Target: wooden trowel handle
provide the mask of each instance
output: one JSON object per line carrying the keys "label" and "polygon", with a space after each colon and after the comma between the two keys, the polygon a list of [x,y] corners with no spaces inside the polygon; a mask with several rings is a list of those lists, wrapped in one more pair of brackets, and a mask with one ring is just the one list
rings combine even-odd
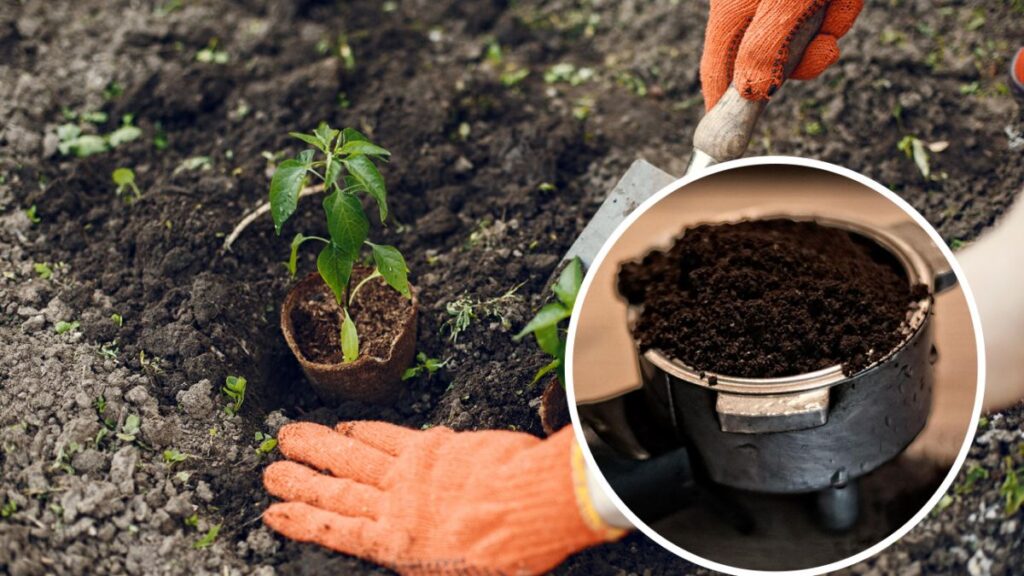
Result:
{"label": "wooden trowel handle", "polygon": [[[701,120],[694,133],[694,148],[707,154],[718,163],[742,157],[747,148],[758,120],[767,103],[766,101],[745,100],[731,83],[724,95],[716,104]],[[789,56],[784,68],[784,74],[787,78],[802,59],[805,50],[812,38],[817,34],[823,20],[827,6],[827,2],[812,16],[805,21],[795,33],[789,47]]]}

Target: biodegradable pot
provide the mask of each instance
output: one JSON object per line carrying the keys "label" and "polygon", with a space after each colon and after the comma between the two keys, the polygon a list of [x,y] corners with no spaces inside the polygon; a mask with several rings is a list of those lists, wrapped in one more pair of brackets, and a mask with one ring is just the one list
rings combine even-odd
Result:
{"label": "biodegradable pot", "polygon": [[550,436],[571,422],[566,392],[557,377],[553,377],[548,380],[542,395],[538,409],[538,414],[545,434]]}
{"label": "biodegradable pot", "polygon": [[[380,279],[370,281],[359,290],[354,307],[365,297],[375,296],[405,307],[397,315],[397,321],[389,323],[396,328],[390,342],[378,343],[376,354],[365,353],[363,345],[369,334],[365,334],[359,318],[354,318],[360,331],[360,355],[355,361],[347,363],[336,361],[325,362],[322,358],[312,359],[301,344],[303,338],[296,323],[304,321],[313,322],[306,310],[313,306],[336,306],[328,288],[318,273],[314,272],[301,279],[288,293],[281,309],[280,323],[287,343],[316,392],[325,403],[335,404],[348,399],[386,405],[395,401],[403,388],[401,377],[404,371],[413,361],[415,353],[418,302],[413,288],[411,303]],[[353,286],[372,271],[368,268],[356,266],[352,278]],[[340,315],[331,329],[336,335],[340,329]],[[329,304],[323,303],[326,294]]]}

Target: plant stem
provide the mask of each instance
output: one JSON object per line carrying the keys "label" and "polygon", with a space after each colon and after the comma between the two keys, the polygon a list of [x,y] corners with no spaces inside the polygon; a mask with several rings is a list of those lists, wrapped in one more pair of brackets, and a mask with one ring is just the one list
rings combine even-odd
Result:
{"label": "plant stem", "polygon": [[383,277],[376,268],[373,273],[365,278],[359,282],[351,292],[349,296],[348,306],[351,306],[354,301],[356,295],[363,285],[375,278]]}

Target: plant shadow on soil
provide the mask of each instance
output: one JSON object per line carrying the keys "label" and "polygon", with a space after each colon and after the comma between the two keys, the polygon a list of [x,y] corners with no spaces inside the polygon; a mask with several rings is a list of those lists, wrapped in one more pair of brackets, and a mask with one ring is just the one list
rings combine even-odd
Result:
{"label": "plant shadow on soil", "polygon": [[[384,13],[378,2],[183,2],[171,11],[94,0],[75,4],[27,2],[0,9],[0,68],[4,87],[19,87],[0,107],[7,117],[0,157],[15,210],[37,205],[40,221],[25,249],[35,262],[66,262],[70,278],[54,289],[80,322],[84,341],[95,347],[116,341],[122,366],[148,377],[147,389],[160,408],[142,427],[178,420],[182,394],[209,380],[218,408],[225,401],[216,391],[229,373],[249,378],[249,394],[231,439],[209,441],[207,419],[181,418],[180,441],[208,455],[186,466],[214,491],[198,512],[225,522],[217,543],[200,558],[250,571],[270,565],[281,573],[373,573],[385,571],[356,559],[267,536],[256,519],[269,502],[259,483],[264,461],[251,461],[251,436],[296,418],[332,424],[339,419],[376,418],[409,426],[446,425],[457,429],[510,428],[540,435],[530,378],[546,361],[532,345],[513,345],[510,334],[544,301],[546,279],[612,184],[638,154],[681,173],[700,109],[697,70],[707,5],[681,6],[666,0],[642,9],[630,3],[504,2],[404,4]],[[845,59],[817,83],[786,87],[765,117],[752,153],[787,153],[830,160],[867,173],[902,193],[951,239],[971,239],[1006,209],[1024,172],[1003,129],[1020,125],[1012,98],[997,93],[998,64],[1008,42],[1024,36],[1007,6],[992,1],[985,29],[967,32],[960,23],[968,7],[943,15],[929,6],[870,8],[843,45]],[[290,236],[322,218],[317,198],[305,199],[279,239],[267,218],[250,226],[227,255],[218,253],[225,233],[267,194],[269,156],[301,150],[286,131],[312,128],[321,120],[362,129],[394,154],[385,171],[396,221],[373,234],[405,253],[421,298],[418,350],[453,362],[441,373],[414,381],[394,408],[351,403],[326,409],[313,394],[279,332],[279,305],[290,284],[284,266]],[[572,557],[557,572],[566,574],[667,573],[696,569],[636,535]],[[55,150],[62,108],[106,111],[105,133],[132,114],[144,137],[88,159],[64,159]],[[497,314],[481,314],[455,343],[444,329],[447,303],[460,296],[486,301],[522,284]],[[951,144],[932,163],[948,177],[925,180],[895,146],[906,133]],[[579,85],[545,83],[543,71],[564,60],[599,70],[598,78]],[[118,167],[133,167],[143,196],[129,206],[114,196],[110,173]],[[122,535],[96,552],[114,559],[124,542],[159,541],[145,526],[140,536]],[[195,54],[215,40],[229,55],[229,65],[196,61]],[[921,63],[932,49],[950,52],[935,75]],[[879,45],[877,31],[895,27],[906,32],[904,41]],[[975,80],[992,95],[964,96],[959,86]],[[503,46],[503,63],[488,62],[487,46],[495,39]],[[530,75],[509,86],[507,72],[529,69]],[[809,135],[796,124],[823,128],[827,137]],[[299,263],[300,272],[316,269],[308,252]],[[1003,42],[974,58],[972,48]],[[66,545],[54,535],[39,549]],[[122,327],[108,321],[113,312],[125,317]],[[346,45],[354,54],[354,64],[342,57]],[[152,144],[165,132],[166,149]]]}

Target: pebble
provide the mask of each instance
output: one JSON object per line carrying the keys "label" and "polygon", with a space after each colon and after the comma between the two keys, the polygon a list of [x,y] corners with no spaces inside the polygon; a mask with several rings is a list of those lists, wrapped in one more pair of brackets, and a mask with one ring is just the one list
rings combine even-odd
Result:
{"label": "pebble", "polygon": [[22,329],[27,333],[32,333],[40,331],[45,327],[46,323],[45,317],[42,315],[38,315],[30,318],[21,324]]}
{"label": "pebble", "polygon": [[992,561],[985,555],[983,551],[979,549],[976,552],[967,563],[967,567],[968,571],[971,576],[989,576],[991,573]]}
{"label": "pebble", "polygon": [[211,397],[212,389],[212,385],[209,380],[203,379],[189,388],[178,393],[176,398],[181,408],[188,414],[192,416],[203,416],[208,414],[213,408],[213,403]]}
{"label": "pebble", "polygon": [[111,461],[110,476],[111,481],[115,483],[122,494],[130,494],[134,492],[134,480],[133,478],[138,458],[138,450],[133,446],[129,445],[122,448],[116,452]]}

